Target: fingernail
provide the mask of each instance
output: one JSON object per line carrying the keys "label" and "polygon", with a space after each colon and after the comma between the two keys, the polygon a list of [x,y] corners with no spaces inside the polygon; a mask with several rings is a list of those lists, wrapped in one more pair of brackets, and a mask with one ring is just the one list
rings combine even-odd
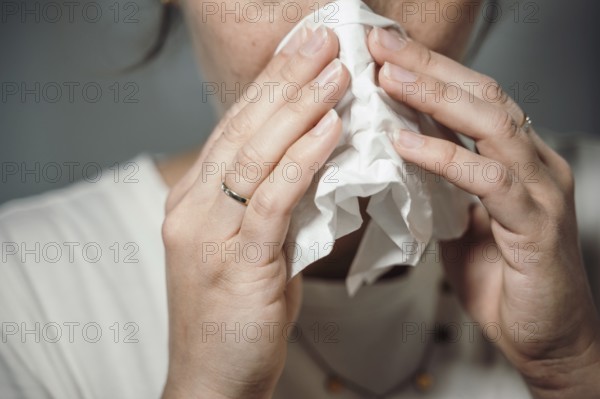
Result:
{"label": "fingernail", "polygon": [[310,34],[310,30],[303,26],[299,31],[294,34],[290,40],[286,45],[281,51],[285,54],[290,55],[294,53],[299,50],[300,46],[306,42]]}
{"label": "fingernail", "polygon": [[328,83],[333,82],[337,79],[341,72],[342,64],[340,60],[336,58],[319,74],[315,80],[318,85],[318,88],[322,88]]}
{"label": "fingernail", "polygon": [[384,76],[391,80],[402,82],[415,82],[417,79],[416,75],[394,64],[386,62],[383,67]]}
{"label": "fingernail", "polygon": [[336,111],[332,108],[321,120],[313,129],[310,134],[314,136],[321,136],[331,131],[331,129],[335,123],[339,118]]}
{"label": "fingernail", "polygon": [[324,45],[326,41],[327,37],[327,31],[325,27],[321,26],[313,32],[311,38],[299,49],[300,53],[306,56],[311,56],[316,54]]}
{"label": "fingernail", "polygon": [[399,33],[394,30],[390,31],[384,29],[377,27],[379,28],[375,28],[375,40],[382,46],[392,51],[398,51],[405,47],[406,41],[401,37]]}
{"label": "fingernail", "polygon": [[421,147],[425,142],[422,136],[418,134],[411,131],[405,130],[395,130],[387,134],[388,136],[393,143],[397,144],[402,147],[409,149],[415,149]]}

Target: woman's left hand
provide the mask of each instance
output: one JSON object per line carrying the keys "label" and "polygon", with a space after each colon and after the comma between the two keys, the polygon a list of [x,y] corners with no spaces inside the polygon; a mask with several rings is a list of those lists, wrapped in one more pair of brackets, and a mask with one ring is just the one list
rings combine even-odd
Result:
{"label": "woman's left hand", "polygon": [[[452,249],[451,254],[461,253],[462,257],[444,262],[447,275],[467,312],[479,324],[496,323],[503,333],[497,344],[507,357],[522,374],[537,398],[590,398],[600,393],[600,322],[593,301],[580,253],[574,203],[574,181],[567,162],[547,146],[532,129],[523,128],[526,116],[517,104],[503,92],[495,81],[411,40],[402,40],[396,33],[375,28],[369,35],[369,48],[377,63],[383,66],[379,74],[380,84],[391,97],[427,114],[450,130],[462,133],[474,139],[479,155],[451,141],[403,131],[393,135],[394,146],[403,159],[443,176],[460,188],[479,197],[483,206],[473,207],[469,231],[462,239],[444,244],[441,250]],[[499,252],[499,258],[489,259],[490,244]]]}

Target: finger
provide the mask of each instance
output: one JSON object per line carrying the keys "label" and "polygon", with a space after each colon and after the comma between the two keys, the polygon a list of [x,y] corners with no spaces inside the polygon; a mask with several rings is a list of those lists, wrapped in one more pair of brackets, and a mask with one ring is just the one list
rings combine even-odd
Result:
{"label": "finger", "polygon": [[[271,59],[263,71],[258,76],[255,80],[255,87],[266,87],[266,83],[271,83],[271,79],[281,73],[282,69],[293,60],[300,47],[311,38],[313,32],[306,28],[303,28],[295,33],[288,44],[278,53]],[[205,157],[207,152],[221,136],[229,121],[254,100],[253,97],[245,93],[229,108],[212,133],[206,143],[203,150]],[[248,90],[253,86],[248,86]]]}
{"label": "finger", "polygon": [[[207,155],[212,149],[219,136],[214,132],[221,132],[231,116],[239,112],[240,104],[236,103],[226,112],[223,118],[219,122],[209,137],[199,149],[194,149],[185,154],[185,156],[170,160],[165,161],[164,164],[159,164],[161,168],[180,171],[181,178],[177,181],[171,181],[165,179],[167,185],[172,186],[165,204],[165,208],[166,212],[171,211],[181,200],[198,179],[210,173],[214,173],[213,168],[205,162]],[[190,163],[193,166],[189,167]]]}
{"label": "finger", "polygon": [[233,164],[235,171],[224,176],[227,187],[235,187],[235,191],[248,198],[252,196],[255,190],[269,174],[280,160],[288,148],[315,125],[340,99],[344,94],[349,82],[349,75],[340,60],[335,59],[321,73],[316,79],[306,85],[302,90],[298,101],[288,103],[261,127],[259,132],[249,139],[237,152]]}
{"label": "finger", "polygon": [[[250,97],[246,95],[242,95],[225,113],[211,134],[205,142],[195,160],[192,167],[188,169],[180,180],[173,187],[166,202],[166,210],[169,211],[175,207],[196,181],[203,172],[207,155],[221,136],[225,128],[231,119],[235,116],[245,107],[249,104]],[[276,76],[278,72],[291,60],[299,49],[311,36],[312,32],[305,28],[303,28],[296,33],[285,47],[271,59],[265,68],[256,79],[256,83],[258,87],[265,87],[271,76]]]}
{"label": "finger", "polygon": [[[265,121],[275,109],[281,105],[281,95],[273,96],[272,102],[269,91],[275,86],[284,87],[286,83],[284,77],[287,77],[287,84],[292,84],[291,80],[298,79],[299,84],[306,74],[310,75],[313,69],[324,65],[337,54],[338,42],[331,39],[331,32],[325,30],[325,42],[319,50],[313,51],[323,37],[323,31],[312,32],[305,28],[298,31],[284,48],[274,56],[252,84],[246,85],[249,91],[258,88],[266,94],[260,97],[263,101],[256,101],[253,96],[246,93],[238,98],[219,123],[203,147],[200,155],[194,165],[171,191],[167,203],[167,209],[172,209],[199,179],[203,181],[214,175],[215,169],[220,169],[221,161],[230,160],[238,145],[237,140],[243,142],[245,136],[252,133],[254,129]],[[224,135],[225,131],[229,132],[233,145],[229,145]],[[244,132],[236,138],[235,132]],[[315,41],[310,41],[317,34]],[[312,57],[309,50],[313,50]],[[228,129],[230,125],[234,126]]]}
{"label": "finger", "polygon": [[540,162],[539,158],[531,140],[524,131],[520,128],[507,111],[472,96],[457,86],[448,86],[444,83],[427,75],[408,71],[398,66],[386,63],[380,73],[380,82],[382,87],[394,98],[405,103],[416,110],[426,113],[442,124],[453,130],[458,131],[474,139],[481,154],[497,160],[506,165],[511,165],[518,161],[522,167],[531,162]]}
{"label": "finger", "polygon": [[522,124],[525,118],[524,113],[516,102],[502,90],[501,86],[492,78],[473,70],[450,58],[438,53],[415,41],[403,38],[394,30],[388,30],[377,28],[370,32],[368,40],[370,50],[377,63],[381,65],[387,62],[400,66],[409,71],[416,71],[444,82],[451,82],[460,86],[464,90],[482,100],[502,108],[510,114],[514,120]]}
{"label": "finger", "polygon": [[549,171],[549,175],[553,177],[560,187],[567,192],[572,192],[574,189],[574,176],[568,161],[550,147],[535,131],[531,130],[529,133],[538,151],[538,154]]}
{"label": "finger", "polygon": [[[483,204],[494,218],[506,228],[514,232],[518,232],[522,230],[524,218],[532,218],[537,212],[537,207],[528,192],[518,180],[513,179],[513,174],[509,168],[491,159],[474,153],[454,143],[441,139],[426,136],[405,130],[393,132],[391,139],[398,154],[406,161],[414,163],[427,171],[441,176],[451,183],[464,190],[481,198]],[[510,204],[510,211],[507,212],[507,204]]]}
{"label": "finger", "polygon": [[257,189],[244,216],[239,234],[245,240],[256,240],[257,236],[264,242],[276,243],[276,249],[280,249],[288,229],[291,215],[294,208],[306,192],[318,172],[319,168],[323,166],[339,142],[342,124],[335,110],[331,110],[310,132],[303,136],[293,145],[286,152],[281,161],[266,180]]}
{"label": "finger", "polygon": [[[282,153],[288,148],[269,150],[274,144],[268,142],[266,147],[244,146],[257,132],[265,130],[262,125],[256,130],[252,121],[255,116],[255,112],[260,113],[269,120],[280,111],[295,107],[295,99],[304,98],[306,102],[314,98],[314,87],[304,88],[300,84],[306,85],[320,73],[331,74],[331,70],[323,71],[322,61],[336,57],[338,44],[331,36],[332,32],[324,27],[313,33],[314,40],[310,40],[301,47],[296,57],[286,64],[280,74],[281,88],[295,85],[302,89],[297,93],[292,92],[292,98],[285,98],[291,91],[285,90],[271,98],[261,98],[259,102],[248,105],[235,116],[226,128],[223,135],[215,144],[206,159],[206,167],[220,171],[209,176],[204,176],[203,185],[199,184],[189,194],[198,196],[200,202],[206,187],[219,187],[223,181],[228,188],[242,198],[251,198],[256,187],[268,173],[268,169],[280,160]],[[217,190],[208,190],[214,197],[208,202],[214,202],[214,212],[222,217],[221,221],[228,229],[238,228],[246,210],[244,204],[234,201],[222,201],[221,193]],[[312,125],[324,114],[325,110],[320,115],[308,110],[317,108],[314,103],[309,105],[313,108],[304,108],[304,118],[310,114],[314,115]],[[288,136],[289,132],[281,133],[282,126],[271,125],[270,132]],[[332,63],[337,74],[335,83],[339,85],[341,76],[339,63]],[[308,130],[308,126],[304,131],[294,129],[291,135],[297,137]],[[241,154],[241,162],[236,162],[236,154],[239,154],[241,149],[246,152]],[[288,138],[287,147],[296,140]],[[250,164],[253,170],[242,169]],[[261,152],[267,152],[266,157],[262,159]],[[252,176],[243,176],[249,171]],[[314,59],[321,60],[316,65]],[[331,101],[328,108],[334,105]],[[259,117],[260,122],[264,117]]]}
{"label": "finger", "polygon": [[294,94],[305,85],[319,74],[337,55],[339,47],[337,37],[329,28],[321,27],[312,33],[309,40],[300,47],[289,61],[278,71],[267,70],[264,76],[266,81],[263,86],[249,85],[249,87],[258,87],[258,99],[248,104],[236,115],[230,120],[208,155],[206,161],[211,162],[232,161],[235,154],[244,143],[257,132],[260,127],[282,107],[295,99]]}

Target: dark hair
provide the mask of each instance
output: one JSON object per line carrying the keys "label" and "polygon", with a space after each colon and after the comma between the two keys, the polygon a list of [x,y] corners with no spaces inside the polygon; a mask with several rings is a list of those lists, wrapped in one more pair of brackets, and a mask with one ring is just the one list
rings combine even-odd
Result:
{"label": "dark hair", "polygon": [[141,59],[134,64],[126,68],[126,71],[131,71],[139,68],[147,64],[157,58],[165,46],[171,32],[175,23],[179,18],[180,14],[177,5],[175,1],[169,1],[167,2],[161,2],[162,4],[158,33],[151,47],[147,51]]}

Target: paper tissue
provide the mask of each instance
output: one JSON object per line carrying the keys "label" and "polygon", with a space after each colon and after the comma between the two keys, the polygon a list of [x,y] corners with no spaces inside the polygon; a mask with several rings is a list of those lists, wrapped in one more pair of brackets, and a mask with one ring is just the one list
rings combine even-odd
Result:
{"label": "paper tissue", "polygon": [[335,240],[360,228],[363,221],[359,210],[358,197],[371,197],[367,209],[371,218],[350,269],[346,282],[348,293],[353,296],[363,283],[371,283],[396,264],[417,265],[428,243],[433,240],[459,238],[464,232],[468,223],[468,207],[473,198],[443,179],[420,172],[418,166],[405,164],[394,150],[386,133],[400,127],[435,136],[436,124],[429,118],[392,99],[377,85],[376,66],[367,46],[367,35],[372,27],[394,28],[404,35],[403,29],[394,21],[374,13],[366,4],[359,0],[342,0],[330,3],[306,17],[284,38],[277,50],[281,49],[296,32],[304,26],[312,30],[321,25],[328,26],[338,35],[340,47],[339,57],[350,72],[351,84],[346,94],[335,108],[343,122],[343,135],[336,149],[328,161],[329,169],[313,184],[294,212],[286,241],[287,260],[290,278],[310,264],[330,253]]}

